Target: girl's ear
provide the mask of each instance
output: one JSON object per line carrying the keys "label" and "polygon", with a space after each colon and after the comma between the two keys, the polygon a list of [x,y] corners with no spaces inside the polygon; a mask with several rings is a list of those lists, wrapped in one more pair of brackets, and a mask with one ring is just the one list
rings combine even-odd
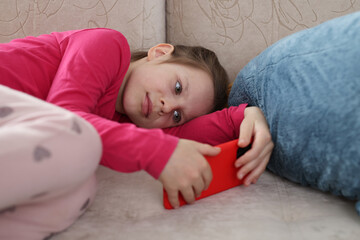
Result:
{"label": "girl's ear", "polygon": [[148,60],[152,60],[165,55],[171,55],[171,54],[174,50],[174,46],[170,44],[165,43],[161,43],[153,47],[148,50],[148,54],[147,58]]}

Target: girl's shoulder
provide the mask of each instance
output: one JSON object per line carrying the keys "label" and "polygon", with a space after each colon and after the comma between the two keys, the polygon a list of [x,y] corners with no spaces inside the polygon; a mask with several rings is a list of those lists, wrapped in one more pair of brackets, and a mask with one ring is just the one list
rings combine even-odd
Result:
{"label": "girl's shoulder", "polygon": [[72,30],[61,32],[52,32],[51,35],[55,36],[59,42],[61,42],[69,38],[73,38],[75,37],[78,39],[89,41],[98,39],[101,40],[106,41],[106,39],[110,40],[114,40],[122,42],[124,44],[128,45],[127,39],[125,37],[122,33],[116,30],[107,28],[91,28],[87,29],[84,29]]}

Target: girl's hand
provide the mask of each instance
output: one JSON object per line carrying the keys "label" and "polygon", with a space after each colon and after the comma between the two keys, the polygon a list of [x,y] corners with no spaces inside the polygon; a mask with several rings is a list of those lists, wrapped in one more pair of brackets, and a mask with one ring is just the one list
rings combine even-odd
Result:
{"label": "girl's hand", "polygon": [[190,140],[180,139],[176,148],[165,167],[160,175],[159,179],[162,183],[167,193],[170,204],[175,208],[179,208],[178,193],[180,191],[184,199],[187,203],[191,203],[195,201],[195,198],[200,196],[202,191],[207,189],[212,179],[212,174],[210,166],[204,156],[215,156],[221,152],[220,148],[209,146],[211,145],[203,144]]}
{"label": "girl's hand", "polygon": [[246,107],[244,114],[244,119],[240,126],[240,133],[238,145],[241,149],[247,146],[252,142],[251,149],[235,161],[235,166],[241,169],[237,173],[237,178],[242,179],[246,176],[244,180],[244,185],[248,187],[251,183],[255,183],[260,176],[265,170],[268,162],[270,158],[274,145],[272,141],[270,132],[268,126],[267,122],[261,110],[257,107]]}

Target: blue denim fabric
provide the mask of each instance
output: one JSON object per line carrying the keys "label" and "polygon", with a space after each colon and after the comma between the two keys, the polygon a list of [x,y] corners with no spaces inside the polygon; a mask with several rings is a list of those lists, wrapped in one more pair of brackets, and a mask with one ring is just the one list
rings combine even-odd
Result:
{"label": "blue denim fabric", "polygon": [[238,75],[232,88],[229,98],[229,105],[238,105],[245,102],[260,107],[263,111],[269,124],[275,147],[268,166],[269,170],[292,181],[358,201],[356,205],[357,210],[360,215],[360,40],[360,12],[352,14],[323,23],[313,28],[296,33],[279,41],[267,49],[245,66]]}

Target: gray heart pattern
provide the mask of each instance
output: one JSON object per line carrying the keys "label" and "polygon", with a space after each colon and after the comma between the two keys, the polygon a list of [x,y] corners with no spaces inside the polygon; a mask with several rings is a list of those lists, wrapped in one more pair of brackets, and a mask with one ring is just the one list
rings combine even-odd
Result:
{"label": "gray heart pattern", "polygon": [[55,237],[56,233],[51,233],[51,234],[44,238],[43,240],[50,240],[54,235]]}
{"label": "gray heart pattern", "polygon": [[17,209],[16,208],[15,206],[12,206],[5,209],[1,210],[0,209],[0,214],[3,214],[7,212],[13,212]]}
{"label": "gray heart pattern", "polygon": [[39,162],[51,157],[51,152],[47,149],[41,146],[36,146],[36,147],[33,154],[34,159]]}
{"label": "gray heart pattern", "polygon": [[82,131],[78,123],[77,123],[74,119],[73,124],[71,129],[77,133],[80,134],[82,133]]}
{"label": "gray heart pattern", "polygon": [[48,192],[42,192],[40,193],[35,195],[30,198],[33,199],[34,199],[42,197],[48,194],[46,193]]}
{"label": "gray heart pattern", "polygon": [[84,211],[88,206],[90,202],[90,198],[88,198],[84,204],[82,206],[80,210],[80,211]]}
{"label": "gray heart pattern", "polygon": [[11,114],[11,112],[12,114],[14,110],[10,107],[4,106],[6,107],[0,107],[0,118],[4,118]]}

